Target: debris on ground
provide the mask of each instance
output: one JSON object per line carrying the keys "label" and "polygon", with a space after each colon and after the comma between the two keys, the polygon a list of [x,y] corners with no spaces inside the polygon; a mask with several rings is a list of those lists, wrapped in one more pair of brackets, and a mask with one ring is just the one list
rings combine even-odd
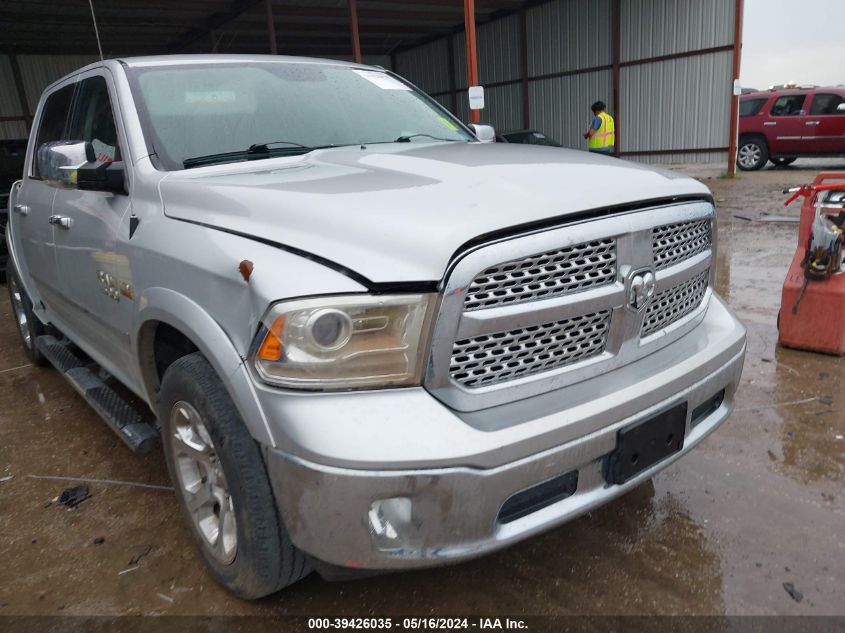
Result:
{"label": "debris on ground", "polygon": [[76,477],[50,476],[27,474],[25,477],[38,480],[50,480],[57,481],[82,482],[106,485],[113,485],[128,486],[155,490],[172,491],[175,489],[171,486],[158,485],[127,481],[106,479],[96,479]]}
{"label": "debris on ground", "polygon": [[105,538],[103,537],[97,537],[93,540],[93,544],[97,545],[102,544],[105,542]]}
{"label": "debris on ground", "polygon": [[157,593],[156,595],[163,600],[168,601],[166,602],[173,603],[174,601],[175,600],[171,597],[161,593]]}
{"label": "debris on ground", "polygon": [[12,480],[14,477],[14,475],[9,475],[1,478],[0,479],[0,483],[3,483]]}
{"label": "debris on ground", "polygon": [[803,600],[803,594],[795,588],[794,584],[790,582],[784,582],[783,587],[793,600],[799,603]]}
{"label": "debris on ground", "polygon": [[65,489],[55,501],[60,505],[69,508],[74,508],[91,496],[88,486],[83,484],[81,485]]}
{"label": "debris on ground", "polygon": [[800,216],[771,214],[763,212],[757,221],[764,222],[771,222],[794,223],[798,223],[800,220]]}
{"label": "debris on ground", "polygon": [[137,566],[140,560],[144,557],[150,554],[153,548],[153,545],[147,545],[145,546],[133,546],[136,547],[145,547],[144,551],[136,556],[132,557],[128,563],[129,566]]}

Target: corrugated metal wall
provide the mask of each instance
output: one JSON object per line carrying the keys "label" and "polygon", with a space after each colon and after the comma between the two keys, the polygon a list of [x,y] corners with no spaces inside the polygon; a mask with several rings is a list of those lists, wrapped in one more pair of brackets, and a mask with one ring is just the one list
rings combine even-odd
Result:
{"label": "corrugated metal wall", "polygon": [[[22,112],[18,93],[9,55],[0,55],[0,117],[20,117],[26,114],[33,115],[43,89],[49,84],[67,74],[98,59],[96,56],[78,55],[18,55],[17,59],[28,107],[28,113]],[[0,139],[25,138],[28,134],[24,120],[0,122]]]}
{"label": "corrugated metal wall", "polygon": [[680,53],[733,44],[734,0],[624,0],[621,4],[621,61],[627,61]]}
{"label": "corrugated metal wall", "polygon": [[[727,147],[730,122],[731,77],[733,52],[723,51],[622,67],[620,74],[620,102],[621,152],[630,152],[701,148]],[[620,59],[623,65],[638,60],[731,46],[733,38],[734,0],[630,0],[621,2]],[[639,156],[638,160],[666,163],[724,161],[727,157],[725,152],[704,152],[695,154],[679,153]]]}
{"label": "corrugated metal wall", "polygon": [[[734,7],[735,0],[621,0],[619,44],[619,113],[611,112],[617,119],[621,152],[631,159],[646,162],[710,162],[726,160],[729,133]],[[525,12],[528,85],[528,120],[531,128],[540,129],[569,147],[586,149],[582,134],[591,120],[589,105],[599,99],[611,106],[613,99],[613,0],[551,0],[530,7]],[[517,13],[479,26],[477,33],[480,83],[485,86],[486,107],[481,118],[501,131],[523,128],[521,15]],[[450,61],[447,37],[395,55],[397,71],[435,96],[447,108],[452,102],[448,65],[452,62],[456,90],[456,115],[468,121],[467,82],[464,33],[451,36],[454,57]],[[680,55],[670,59],[653,59]]]}
{"label": "corrugated metal wall", "polygon": [[533,81],[529,83],[530,124],[533,129],[541,130],[567,147],[578,148],[586,148],[586,143],[582,136],[591,119],[590,105],[598,98],[607,100],[612,91],[612,74],[610,70],[601,71]]}
{"label": "corrugated metal wall", "polygon": [[527,10],[528,46],[528,67],[529,77],[606,65],[611,63],[611,14],[612,6],[610,0],[555,0],[531,8]]}
{"label": "corrugated metal wall", "polygon": [[[732,50],[734,0],[621,0],[619,112],[611,112],[617,119],[621,151],[632,159],[650,162],[688,162],[694,160],[725,160],[727,143],[729,132]],[[589,104],[598,99],[612,104],[612,0],[550,0],[528,8],[525,13],[528,84],[528,119],[530,127],[541,130],[570,147],[586,148],[581,135],[590,121]],[[481,118],[501,131],[524,127],[522,68],[521,14],[516,13],[478,26],[479,79],[486,88],[486,106]],[[465,121],[469,116],[466,89],[465,39],[460,32],[394,55],[395,69],[450,109],[454,101],[456,114]],[[30,116],[34,111],[41,91],[48,83],[94,60],[93,56],[43,56],[19,55],[18,60]],[[8,56],[0,55],[0,139],[26,136],[25,122],[1,119],[23,116]],[[387,58],[367,58],[366,62],[390,67]],[[657,57],[693,53],[686,57],[652,60]],[[452,96],[449,64],[457,92]]]}
{"label": "corrugated metal wall", "polygon": [[[621,112],[621,152],[667,150],[678,148],[718,148],[727,146],[730,121],[730,108],[731,84],[729,80],[731,73],[732,53],[728,51],[700,56],[682,58],[622,68],[620,76]],[[687,162],[683,155],[660,156],[661,162]]]}
{"label": "corrugated metal wall", "polygon": [[396,66],[395,71],[429,94],[445,93],[450,90],[448,68],[450,62],[448,52],[448,41],[443,38],[415,48],[396,56]]}
{"label": "corrugated metal wall", "polygon": [[25,120],[6,121],[1,119],[8,117],[21,117],[25,114],[22,110],[9,57],[4,55],[0,55],[0,140],[22,138],[26,137],[27,131]]}

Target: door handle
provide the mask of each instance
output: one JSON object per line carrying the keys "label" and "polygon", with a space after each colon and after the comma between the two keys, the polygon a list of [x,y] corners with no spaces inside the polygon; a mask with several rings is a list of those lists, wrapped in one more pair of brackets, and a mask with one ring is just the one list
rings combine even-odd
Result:
{"label": "door handle", "polygon": [[49,223],[52,225],[57,226],[61,228],[68,229],[72,227],[73,223],[73,219],[69,217],[65,216],[55,215],[51,215],[49,218]]}
{"label": "door handle", "polygon": [[809,121],[805,122],[805,125],[810,126],[816,126],[820,124],[820,122],[818,121]]}
{"label": "door handle", "polygon": [[21,204],[13,204],[13,210],[21,216],[25,216],[29,214],[30,209],[27,205]]}
{"label": "door handle", "polygon": [[776,124],[776,122],[764,122],[763,125],[766,126],[775,126]]}

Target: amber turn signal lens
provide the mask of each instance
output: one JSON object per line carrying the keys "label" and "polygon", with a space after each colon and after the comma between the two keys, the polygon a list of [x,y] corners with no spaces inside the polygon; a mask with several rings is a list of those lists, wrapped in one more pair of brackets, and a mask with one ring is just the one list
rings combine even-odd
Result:
{"label": "amber turn signal lens", "polygon": [[279,316],[272,324],[260,346],[257,355],[259,359],[270,361],[277,361],[281,360],[282,348],[281,336],[284,329],[285,320],[285,316]]}

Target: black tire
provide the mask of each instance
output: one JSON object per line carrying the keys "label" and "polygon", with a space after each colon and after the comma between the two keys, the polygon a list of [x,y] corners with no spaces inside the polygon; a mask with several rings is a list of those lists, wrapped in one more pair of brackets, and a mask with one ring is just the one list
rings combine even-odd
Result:
{"label": "black tire", "polygon": [[46,327],[34,313],[32,303],[21,282],[18,274],[10,259],[6,271],[6,278],[10,301],[10,308],[26,354],[29,359],[34,365],[41,366],[47,365],[48,361],[35,345],[35,341],[37,337],[47,333]]}
{"label": "black tire", "polygon": [[763,139],[755,137],[748,137],[740,140],[737,152],[737,166],[744,171],[752,171],[761,169],[769,159],[769,154],[767,144]]}
{"label": "black tire", "polygon": [[[179,504],[204,560],[213,577],[234,594],[247,599],[256,599],[280,590],[306,576],[311,570],[307,557],[293,545],[277,513],[276,504],[258,445],[249,433],[220,379],[201,353],[193,353],[177,360],[169,366],[163,377],[160,395],[159,416],[167,464]],[[200,416],[210,438],[213,459],[219,460],[235,519],[237,540],[234,559],[229,562],[219,560],[220,555],[203,535],[188,506],[189,492],[184,488],[175,455],[180,449],[180,441],[172,439],[177,431],[172,415],[174,411],[183,411],[184,403],[189,403]],[[221,518],[218,535],[223,532],[223,522]]]}
{"label": "black tire", "polygon": [[772,164],[776,167],[785,167],[795,162],[796,158],[792,157],[788,158],[774,157],[769,159]]}

